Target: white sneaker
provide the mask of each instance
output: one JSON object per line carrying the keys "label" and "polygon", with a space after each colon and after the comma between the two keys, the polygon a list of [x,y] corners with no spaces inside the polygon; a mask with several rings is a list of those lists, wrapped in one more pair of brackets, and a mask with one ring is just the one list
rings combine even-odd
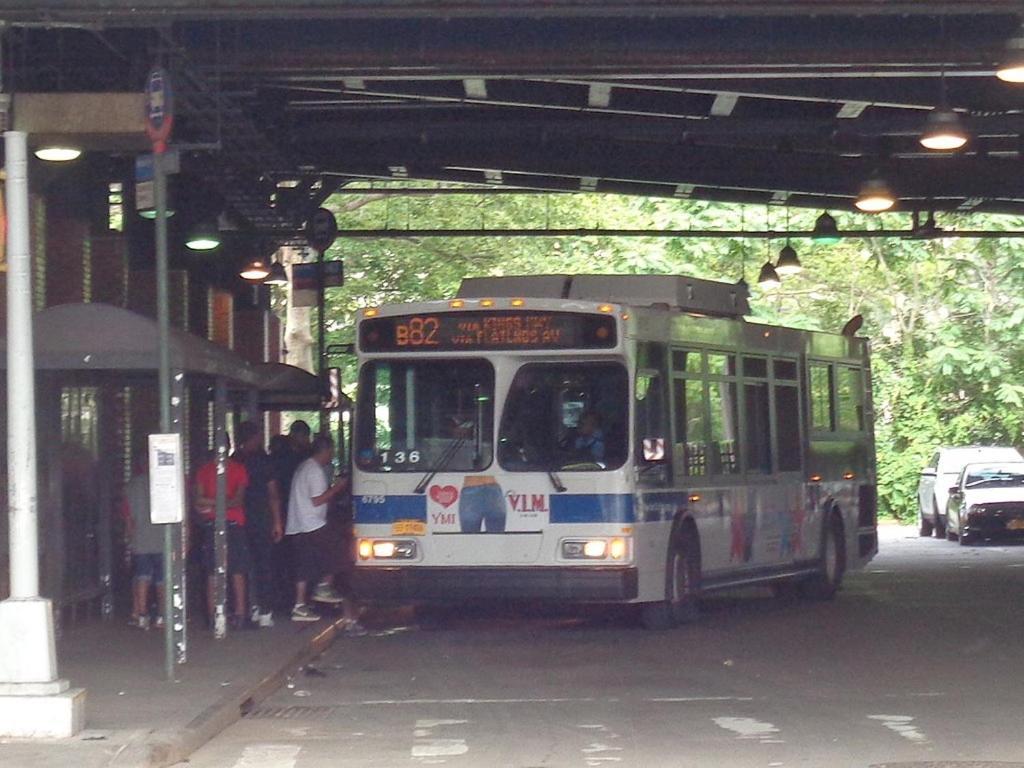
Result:
{"label": "white sneaker", "polygon": [[291,620],[294,622],[315,622],[320,619],[319,615],[309,607],[304,604],[296,604],[291,613]]}
{"label": "white sneaker", "polygon": [[261,612],[259,606],[252,606],[250,614],[250,620],[253,624],[257,624],[260,620]]}
{"label": "white sneaker", "polygon": [[259,613],[256,622],[261,628],[270,628],[274,626],[273,614],[270,611],[265,613]]}
{"label": "white sneaker", "polygon": [[313,602],[318,602],[336,604],[343,602],[344,598],[332,587],[327,585],[318,585],[314,591],[312,598]]}

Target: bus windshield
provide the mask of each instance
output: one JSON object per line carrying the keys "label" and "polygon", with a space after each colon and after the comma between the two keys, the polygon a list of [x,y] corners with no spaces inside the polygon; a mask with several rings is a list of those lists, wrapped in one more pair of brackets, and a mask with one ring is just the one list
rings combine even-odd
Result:
{"label": "bus windshield", "polygon": [[518,371],[511,385],[501,424],[498,448],[499,464],[510,471],[596,471],[619,468],[626,461],[628,450],[628,375],[621,363],[576,362],[555,364],[541,363],[523,365]]}
{"label": "bus windshield", "polygon": [[494,368],[487,360],[461,359],[457,360],[373,361],[364,364],[360,373],[355,454],[357,465],[364,471],[388,472],[477,471],[490,466],[493,456]]}

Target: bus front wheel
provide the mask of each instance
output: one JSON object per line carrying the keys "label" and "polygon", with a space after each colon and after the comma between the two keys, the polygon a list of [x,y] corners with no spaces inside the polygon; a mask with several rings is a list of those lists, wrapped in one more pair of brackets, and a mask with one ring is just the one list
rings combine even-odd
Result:
{"label": "bus front wheel", "polygon": [[641,621],[648,630],[663,630],[695,622],[699,616],[699,601],[701,574],[700,549],[696,531],[688,525],[677,529],[670,543],[666,566],[666,591],[664,600],[643,604],[641,612]]}

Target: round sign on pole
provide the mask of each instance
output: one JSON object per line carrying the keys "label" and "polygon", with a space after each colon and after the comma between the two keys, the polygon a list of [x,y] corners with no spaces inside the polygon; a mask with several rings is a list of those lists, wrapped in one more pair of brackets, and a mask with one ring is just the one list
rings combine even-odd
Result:
{"label": "round sign on pole", "polygon": [[306,238],[312,248],[322,253],[327,250],[336,238],[338,230],[337,222],[333,212],[325,208],[319,208],[310,218],[307,222],[305,230]]}
{"label": "round sign on pole", "polygon": [[171,135],[174,119],[174,112],[173,93],[169,76],[167,72],[161,68],[153,68],[147,78],[145,92],[145,116],[146,132],[152,143],[155,155],[165,153]]}

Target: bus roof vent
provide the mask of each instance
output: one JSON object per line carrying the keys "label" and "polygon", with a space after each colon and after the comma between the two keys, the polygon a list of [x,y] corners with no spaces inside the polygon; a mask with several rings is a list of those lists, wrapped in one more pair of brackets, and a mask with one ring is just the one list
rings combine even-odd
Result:
{"label": "bus roof vent", "polygon": [[519,297],[542,298],[567,298],[570,284],[573,278],[567,275],[529,275],[525,276],[485,277],[464,278],[461,283],[457,298],[498,298]]}
{"label": "bus roof vent", "polygon": [[741,317],[749,313],[749,290],[745,282],[728,283],[678,275],[537,275],[497,277],[465,278],[457,295],[461,298],[506,297],[561,298],[613,303],[639,307],[664,307],[672,310],[728,317]]}

